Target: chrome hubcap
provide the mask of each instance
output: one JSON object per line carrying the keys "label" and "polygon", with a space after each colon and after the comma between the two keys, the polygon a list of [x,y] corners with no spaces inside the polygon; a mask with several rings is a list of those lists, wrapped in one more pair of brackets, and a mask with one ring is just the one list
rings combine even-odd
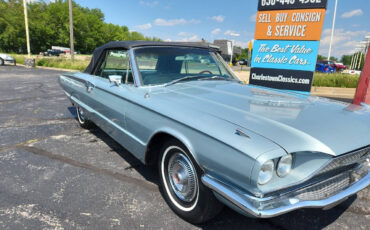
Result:
{"label": "chrome hubcap", "polygon": [[168,164],[168,176],[172,190],[180,200],[187,202],[191,202],[195,198],[197,191],[197,183],[196,172],[193,166],[187,157],[182,153],[175,153],[170,157]]}

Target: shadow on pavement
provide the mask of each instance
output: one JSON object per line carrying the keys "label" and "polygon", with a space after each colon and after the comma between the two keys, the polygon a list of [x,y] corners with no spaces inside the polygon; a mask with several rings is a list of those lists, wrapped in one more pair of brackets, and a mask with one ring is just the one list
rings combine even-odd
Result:
{"label": "shadow on pavement", "polygon": [[[315,209],[300,209],[274,218],[266,219],[260,219],[248,218],[225,206],[221,212],[215,218],[204,224],[198,225],[196,226],[203,229],[261,229],[265,230],[270,229],[307,229],[314,230],[322,229],[336,221],[354,201],[357,197],[356,195],[349,198],[348,200],[329,210]],[[130,164],[132,169],[136,170],[140,174],[147,180],[159,186],[158,172],[155,166],[147,166],[143,164],[124,148],[99,128],[95,126],[94,128],[90,129],[90,132],[109,146],[114,151],[128,163]],[[69,109],[74,116],[76,114],[76,110],[71,106]]]}

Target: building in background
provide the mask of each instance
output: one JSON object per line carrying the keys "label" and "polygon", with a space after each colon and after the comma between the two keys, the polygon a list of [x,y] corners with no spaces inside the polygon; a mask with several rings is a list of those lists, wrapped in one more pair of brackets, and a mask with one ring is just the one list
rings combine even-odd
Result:
{"label": "building in background", "polygon": [[[213,44],[219,47],[220,47],[221,55],[225,61],[230,62],[231,56],[229,49],[230,49],[230,45],[232,41],[228,40],[214,40]],[[242,49],[239,47],[233,46],[233,55],[232,53],[233,60],[233,64],[237,63],[236,62],[236,57],[240,54],[242,53]]]}

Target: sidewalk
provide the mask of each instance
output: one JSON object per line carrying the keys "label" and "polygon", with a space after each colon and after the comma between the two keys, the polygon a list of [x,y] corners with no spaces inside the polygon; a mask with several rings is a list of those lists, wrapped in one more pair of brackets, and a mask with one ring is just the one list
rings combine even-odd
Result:
{"label": "sidewalk", "polygon": [[[340,98],[353,99],[355,94],[356,90],[355,88],[345,88],[325,87],[312,87],[311,92],[312,95],[325,97]],[[247,84],[249,83],[249,78],[250,72],[248,71],[234,71],[234,72],[240,79],[241,80]]]}

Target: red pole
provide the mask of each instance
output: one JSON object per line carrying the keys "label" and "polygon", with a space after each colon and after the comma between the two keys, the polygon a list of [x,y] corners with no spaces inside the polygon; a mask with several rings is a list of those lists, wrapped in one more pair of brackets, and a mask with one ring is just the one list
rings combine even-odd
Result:
{"label": "red pole", "polygon": [[370,52],[367,52],[367,56],[365,62],[360,78],[358,86],[356,92],[355,97],[352,104],[361,105],[361,103],[366,103],[364,104],[370,105]]}

